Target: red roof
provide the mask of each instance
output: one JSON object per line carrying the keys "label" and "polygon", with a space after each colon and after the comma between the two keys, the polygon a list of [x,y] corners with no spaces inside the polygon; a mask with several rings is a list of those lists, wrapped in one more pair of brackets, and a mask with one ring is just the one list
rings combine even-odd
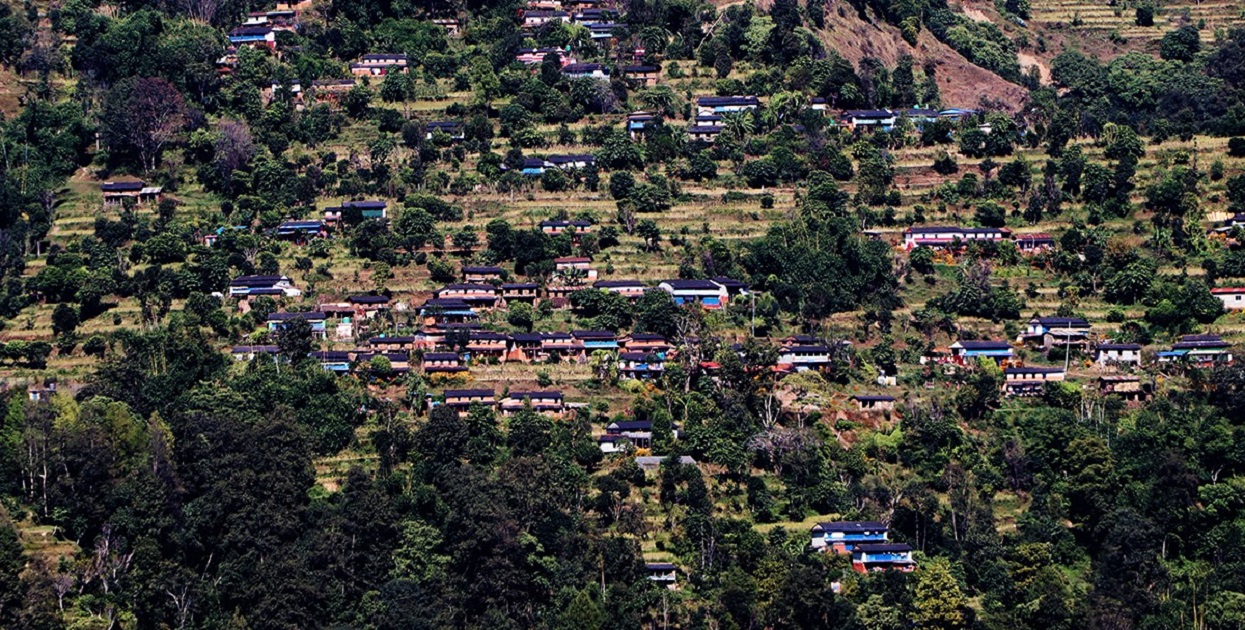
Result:
{"label": "red roof", "polygon": [[1212,294],[1230,294],[1245,293],[1245,287],[1225,287],[1223,288],[1215,288],[1211,290]]}
{"label": "red roof", "polygon": [[567,263],[590,263],[592,258],[584,257],[561,257],[554,260],[558,264]]}

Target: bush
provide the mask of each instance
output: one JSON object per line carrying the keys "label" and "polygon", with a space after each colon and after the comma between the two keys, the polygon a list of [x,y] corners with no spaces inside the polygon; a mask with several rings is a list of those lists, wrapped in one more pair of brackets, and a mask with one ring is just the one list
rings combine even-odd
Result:
{"label": "bush", "polygon": [[1228,155],[1234,157],[1245,157],[1245,138],[1237,137],[1229,138],[1228,145]]}
{"label": "bush", "polygon": [[932,167],[935,172],[941,175],[947,176],[956,173],[959,169],[958,164],[954,158],[947,152],[943,151],[935,160]]}
{"label": "bush", "polygon": [[773,209],[775,201],[772,194],[767,193],[762,195],[761,194],[760,202],[762,209]]}

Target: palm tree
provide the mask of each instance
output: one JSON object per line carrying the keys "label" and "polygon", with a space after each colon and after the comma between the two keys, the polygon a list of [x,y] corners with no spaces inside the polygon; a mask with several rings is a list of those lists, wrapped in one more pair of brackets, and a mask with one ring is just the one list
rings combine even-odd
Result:
{"label": "palm tree", "polygon": [[638,95],[639,99],[648,110],[658,112],[667,117],[673,117],[678,104],[678,95],[668,86],[663,85],[646,89]]}
{"label": "palm tree", "polygon": [[770,100],[768,109],[773,111],[778,124],[791,123],[797,121],[801,113],[807,106],[806,98],[803,94],[795,92],[781,92],[774,95]]}
{"label": "palm tree", "polygon": [[738,140],[741,144],[746,142],[748,136],[752,134],[755,128],[755,121],[751,109],[738,112],[728,112],[723,115],[722,120],[723,131]]}

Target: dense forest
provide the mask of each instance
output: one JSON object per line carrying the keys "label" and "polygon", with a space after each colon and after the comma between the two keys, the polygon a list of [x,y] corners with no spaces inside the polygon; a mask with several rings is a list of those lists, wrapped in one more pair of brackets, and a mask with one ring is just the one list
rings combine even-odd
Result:
{"label": "dense forest", "polygon": [[[32,2],[0,3],[0,628],[32,629],[722,629],[1226,630],[1245,627],[1245,363],[1245,201],[1245,19],[1216,3],[892,0],[345,1]],[[821,548],[817,526],[882,527],[889,551],[909,555],[886,571],[858,551]]]}

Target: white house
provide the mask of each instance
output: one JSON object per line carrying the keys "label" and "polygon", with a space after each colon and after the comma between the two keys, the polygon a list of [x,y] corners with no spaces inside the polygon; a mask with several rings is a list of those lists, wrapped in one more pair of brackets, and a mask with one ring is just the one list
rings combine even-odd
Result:
{"label": "white house", "polygon": [[931,226],[927,227],[910,227],[904,231],[904,246],[906,251],[922,245],[934,248],[946,247],[958,241],[966,245],[968,241],[979,240],[987,240],[997,242],[1007,239],[1010,235],[1010,231],[1005,228],[980,228],[945,226]]}
{"label": "white house", "polygon": [[712,280],[680,279],[671,279],[662,282],[656,287],[671,294],[677,304],[696,303],[707,309],[717,309],[726,306],[729,301],[729,294],[726,287]]}
{"label": "white house", "polygon": [[1104,343],[1097,346],[1095,350],[1095,362],[1100,366],[1105,366],[1109,364],[1117,364],[1140,365],[1141,361],[1141,345],[1129,343]]}
{"label": "white house", "polygon": [[1245,287],[1226,287],[1222,288],[1216,288],[1211,290],[1212,294],[1222,302],[1225,310],[1245,310]]}

